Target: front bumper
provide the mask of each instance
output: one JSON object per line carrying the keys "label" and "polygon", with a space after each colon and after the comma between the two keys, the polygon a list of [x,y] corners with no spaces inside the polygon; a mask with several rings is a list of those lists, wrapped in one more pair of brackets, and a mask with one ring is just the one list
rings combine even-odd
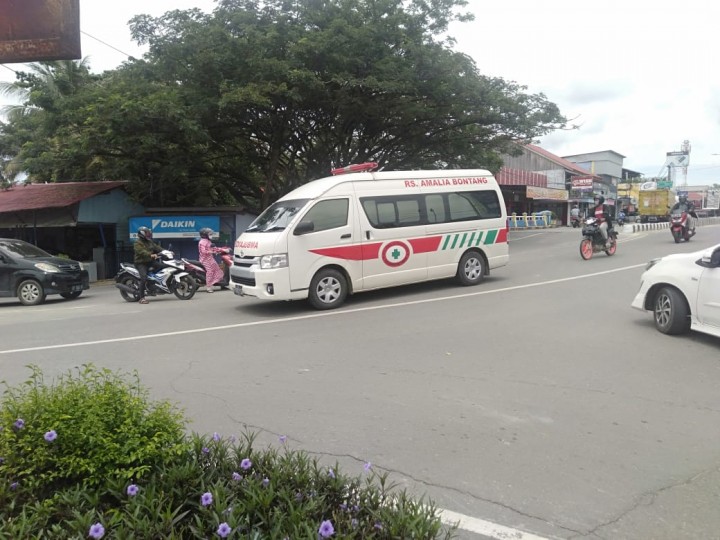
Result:
{"label": "front bumper", "polygon": [[70,274],[68,273],[44,273],[41,282],[46,294],[56,294],[78,292],[89,289],[89,274],[85,269],[77,273]]}

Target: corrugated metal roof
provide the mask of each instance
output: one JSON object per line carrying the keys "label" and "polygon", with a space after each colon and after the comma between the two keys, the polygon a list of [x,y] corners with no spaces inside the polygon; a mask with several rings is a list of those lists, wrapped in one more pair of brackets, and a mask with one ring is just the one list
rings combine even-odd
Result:
{"label": "corrugated metal roof", "polygon": [[538,146],[527,143],[526,147],[530,150],[550,160],[575,173],[583,175],[592,175],[591,172],[581,168],[575,164],[544,149]]}
{"label": "corrugated metal roof", "polygon": [[13,212],[49,208],[58,208],[70,206],[83,200],[125,185],[128,182],[120,181],[107,181],[103,182],[80,182],[37,184],[31,184],[15,186],[7,190],[0,190],[0,213]]}

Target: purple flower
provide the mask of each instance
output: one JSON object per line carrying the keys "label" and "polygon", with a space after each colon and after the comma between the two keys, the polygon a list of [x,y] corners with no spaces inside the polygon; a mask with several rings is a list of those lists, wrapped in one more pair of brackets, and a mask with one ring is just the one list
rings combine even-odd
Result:
{"label": "purple flower", "polygon": [[139,491],[138,485],[132,484],[127,487],[127,495],[132,497],[133,496],[137,495]]}
{"label": "purple flower", "polygon": [[57,434],[54,430],[50,430],[44,434],[44,439],[48,442],[52,442],[57,438]]}
{"label": "purple flower", "polygon": [[235,435],[231,435],[229,438],[229,440],[231,443],[235,443],[237,439]]}
{"label": "purple flower", "polygon": [[383,530],[383,527],[381,522],[377,522],[374,524],[374,528],[378,530]]}
{"label": "purple flower", "polygon": [[357,527],[359,523],[357,519],[353,518],[351,521],[351,526],[353,529],[357,528]]}
{"label": "purple flower", "polygon": [[327,538],[333,535],[335,531],[332,524],[330,520],[326,520],[321,523],[319,530],[319,535],[323,538]]}
{"label": "purple flower", "polygon": [[215,432],[214,431],[213,437],[212,437],[215,442],[219,441],[221,437],[220,437],[219,433]]}
{"label": "purple flower", "polygon": [[11,486],[9,486],[12,491],[15,491],[18,487],[18,482],[14,482],[9,485]]}
{"label": "purple flower", "polygon": [[227,523],[223,522],[224,523],[221,523],[217,530],[217,534],[222,538],[226,538],[232,531],[232,529]]}
{"label": "purple flower", "polygon": [[14,423],[14,427],[19,430],[24,428],[25,424],[24,420],[20,418],[18,418]]}
{"label": "purple flower", "polygon": [[283,435],[282,434],[279,438],[279,440],[283,445],[287,440],[287,436]]}
{"label": "purple flower", "polygon": [[0,457],[0,464],[2,464],[5,460],[3,457]]}
{"label": "purple flower", "polygon": [[98,522],[94,524],[90,527],[88,535],[96,540],[101,538],[104,536],[105,530],[102,524]]}
{"label": "purple flower", "polygon": [[252,467],[252,463],[250,459],[248,458],[244,458],[241,462],[240,466],[243,470],[247,470],[251,468]]}
{"label": "purple flower", "polygon": [[373,465],[369,462],[366,462],[368,463],[365,463],[364,468],[365,472],[369,472],[371,470],[372,466]]}
{"label": "purple flower", "polygon": [[348,508],[346,503],[341,503],[339,506],[341,510],[346,511],[347,509]]}
{"label": "purple flower", "polygon": [[201,497],[201,503],[203,506],[207,506],[211,504],[212,504],[213,500],[212,494],[209,492],[205,492]]}
{"label": "purple flower", "polygon": [[263,487],[267,487],[268,486],[270,482],[269,478],[265,477],[262,482]]}
{"label": "purple flower", "polygon": [[235,481],[239,481],[242,479],[242,475],[237,472],[233,472],[232,475],[232,479]]}
{"label": "purple flower", "polygon": [[334,479],[336,477],[333,469],[331,468],[329,468],[328,471],[328,475],[329,477]]}
{"label": "purple flower", "polygon": [[203,447],[202,449],[202,453],[205,454],[209,454],[210,450],[208,447]]}

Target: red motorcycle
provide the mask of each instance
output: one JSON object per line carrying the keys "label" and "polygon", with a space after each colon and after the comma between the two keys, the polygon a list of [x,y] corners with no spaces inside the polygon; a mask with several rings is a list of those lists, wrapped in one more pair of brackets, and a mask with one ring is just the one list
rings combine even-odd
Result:
{"label": "red motorcycle", "polygon": [[[223,271],[223,281],[217,284],[219,286],[224,289],[229,287],[230,281],[229,270],[233,263],[232,255],[233,253],[232,249],[228,247],[213,247],[214,253],[220,256],[221,260],[220,266]],[[185,264],[185,270],[196,280],[198,287],[206,285],[206,269],[200,261],[183,258],[182,260]]]}
{"label": "red motorcycle", "polygon": [[689,241],[691,237],[695,235],[695,227],[690,225],[690,215],[684,211],[683,212],[673,213],[670,219],[670,230],[675,242],[678,243],[682,240]]}

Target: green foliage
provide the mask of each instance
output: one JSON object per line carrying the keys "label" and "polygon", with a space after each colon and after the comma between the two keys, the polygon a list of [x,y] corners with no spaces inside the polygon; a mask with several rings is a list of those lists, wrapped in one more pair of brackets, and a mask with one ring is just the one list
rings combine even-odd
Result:
{"label": "green foliage", "polygon": [[[136,379],[127,383],[118,376],[86,366],[75,377],[65,376],[51,388],[46,387],[37,368],[22,387],[8,389],[0,413],[2,424],[0,454],[4,460],[0,466],[0,538],[73,539],[87,537],[91,526],[100,522],[110,538],[208,538],[218,536],[222,523],[233,530],[231,537],[316,539],[323,521],[333,525],[333,538],[354,539],[414,538],[418,539],[451,538],[455,530],[443,527],[433,503],[414,499],[388,482],[387,474],[377,475],[370,469],[358,476],[348,476],[336,465],[329,469],[302,452],[292,451],[281,440],[280,447],[255,450],[253,434],[246,434],[240,439],[191,435],[178,440],[180,417],[163,404],[150,408]],[[57,430],[58,438],[48,443],[43,437],[49,426]],[[145,441],[146,451],[134,444],[118,447],[128,440]],[[19,417],[25,421],[21,428],[15,425]]]}
{"label": "green foliage", "polygon": [[4,458],[0,466],[0,476],[8,484],[17,482],[21,492],[31,491],[41,501],[64,487],[77,484],[93,487],[109,481],[145,478],[153,468],[179,456],[185,448],[184,435],[185,419],[166,402],[150,403],[137,378],[127,381],[117,374],[85,365],[77,372],[62,375],[55,384],[46,385],[38,368],[34,367],[29,381],[18,387],[5,389],[0,412],[0,456]]}
{"label": "green foliage", "polygon": [[220,0],[212,15],[197,10],[171,11],[160,17],[136,16],[129,25],[134,39],[150,48],[147,55],[97,79],[69,69],[51,69],[47,76],[20,81],[30,92],[26,108],[43,113],[14,116],[0,131],[0,155],[11,156],[15,167],[27,171],[33,181],[128,179],[132,195],[149,206],[186,206],[239,203],[261,208],[300,184],[328,174],[332,167],[373,160],[385,169],[454,168],[500,168],[501,154],[516,152],[516,143],[525,143],[567,124],[556,106],[541,94],[529,95],[525,86],[481,74],[472,58],[452,50],[454,40],[444,37],[450,22],[473,19],[461,10],[469,3],[465,0],[406,2],[402,0],[325,0],[321,1],[255,0]]}

